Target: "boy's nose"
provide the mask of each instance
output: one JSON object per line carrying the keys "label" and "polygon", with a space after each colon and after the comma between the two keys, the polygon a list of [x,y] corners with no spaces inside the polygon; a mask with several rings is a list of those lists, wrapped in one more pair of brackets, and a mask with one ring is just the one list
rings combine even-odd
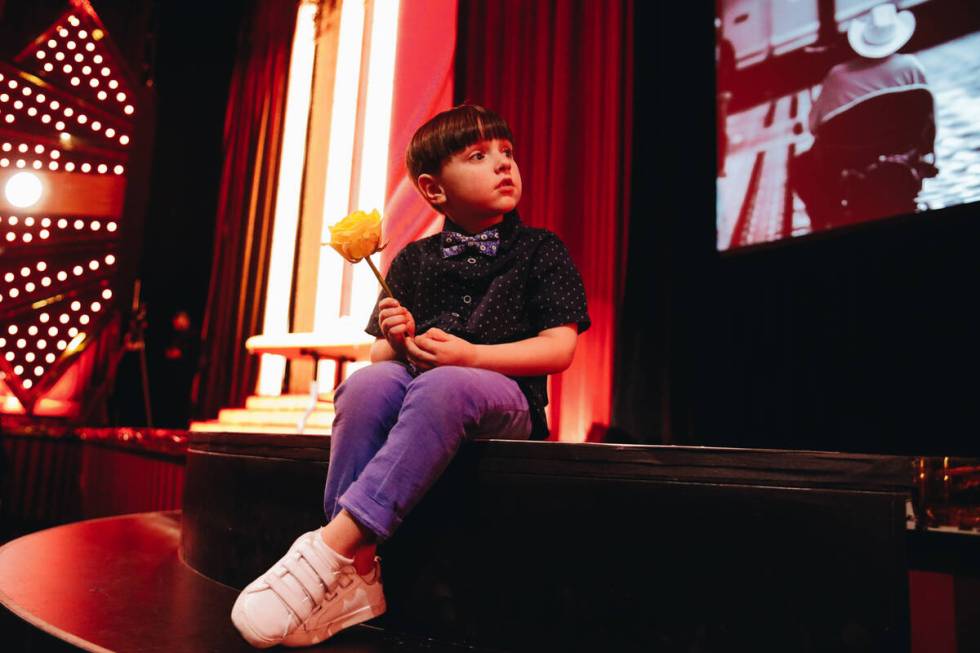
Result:
{"label": "boy's nose", "polygon": [[497,171],[506,171],[510,170],[511,166],[511,161],[508,157],[504,156],[500,156],[496,167]]}

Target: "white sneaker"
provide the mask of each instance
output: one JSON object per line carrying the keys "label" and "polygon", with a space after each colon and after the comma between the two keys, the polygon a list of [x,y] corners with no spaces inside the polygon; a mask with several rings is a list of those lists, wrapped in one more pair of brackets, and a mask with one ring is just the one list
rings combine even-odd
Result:
{"label": "white sneaker", "polygon": [[301,535],[282,558],[268,571],[243,589],[232,608],[231,617],[234,624],[244,638],[254,647],[267,648],[281,643],[286,646],[307,646],[321,642],[343,629],[383,614],[386,608],[381,580],[379,558],[375,559],[374,567],[368,575],[360,576],[353,567],[352,560],[342,557],[327,547],[316,530]]}

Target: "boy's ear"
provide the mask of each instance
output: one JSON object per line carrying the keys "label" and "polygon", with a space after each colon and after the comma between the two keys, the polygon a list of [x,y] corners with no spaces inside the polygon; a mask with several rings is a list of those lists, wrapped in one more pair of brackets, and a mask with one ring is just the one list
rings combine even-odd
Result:
{"label": "boy's ear", "polygon": [[445,203],[446,199],[445,191],[441,183],[431,174],[425,173],[419,176],[417,185],[424,198],[435,207]]}

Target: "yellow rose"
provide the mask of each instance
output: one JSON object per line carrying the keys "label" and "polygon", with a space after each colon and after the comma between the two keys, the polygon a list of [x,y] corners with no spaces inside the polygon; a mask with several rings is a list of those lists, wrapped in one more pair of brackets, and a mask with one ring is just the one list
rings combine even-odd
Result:
{"label": "yellow rose", "polygon": [[328,244],[349,262],[356,263],[362,260],[366,260],[387,295],[393,297],[392,291],[370,258],[371,255],[385,248],[380,244],[381,236],[381,216],[377,210],[373,210],[370,214],[360,211],[355,211],[333,226],[328,226],[331,238]]}
{"label": "yellow rose", "polygon": [[349,262],[355,263],[383,249],[379,247],[381,236],[381,219],[379,211],[375,210],[370,213],[355,211],[336,224],[328,227],[331,238],[329,244]]}

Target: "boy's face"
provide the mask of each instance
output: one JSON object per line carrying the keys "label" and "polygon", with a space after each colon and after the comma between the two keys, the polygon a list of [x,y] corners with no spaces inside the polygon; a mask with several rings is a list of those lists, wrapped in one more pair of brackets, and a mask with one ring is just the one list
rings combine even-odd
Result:
{"label": "boy's face", "polygon": [[[437,175],[421,175],[420,186],[428,199],[455,220],[480,220],[504,214],[514,209],[521,198],[522,182],[510,141],[503,139],[493,139],[478,142],[451,156]],[[422,179],[430,176],[430,180]]]}

